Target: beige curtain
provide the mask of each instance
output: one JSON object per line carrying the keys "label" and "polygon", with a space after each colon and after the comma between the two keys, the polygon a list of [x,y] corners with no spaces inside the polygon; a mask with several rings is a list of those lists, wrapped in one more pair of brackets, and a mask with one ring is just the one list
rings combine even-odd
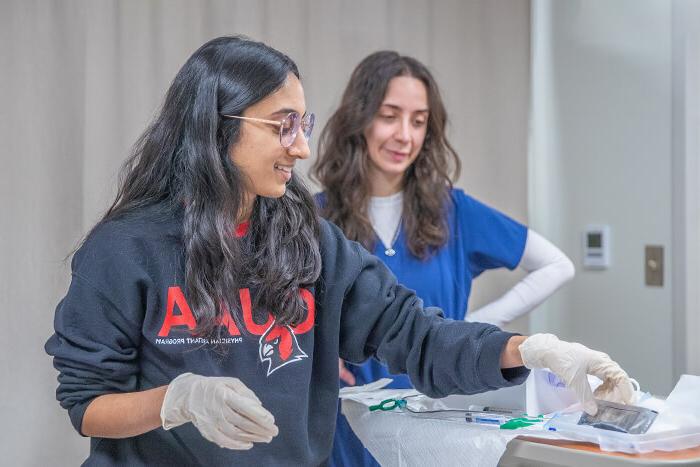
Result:
{"label": "beige curtain", "polygon": [[[451,119],[450,136],[465,164],[459,186],[522,221],[526,220],[526,147],[529,76],[529,2],[396,0],[210,1],[0,0],[0,133],[2,165],[0,172],[0,305],[4,322],[0,329],[0,409],[4,419],[0,434],[4,465],[78,465],[87,455],[87,443],[71,430],[67,415],[54,400],[56,374],[42,346],[52,331],[53,310],[65,291],[70,277],[63,259],[100,215],[113,195],[117,172],[130,147],[155,112],[167,86],[182,63],[203,42],[219,35],[241,33],[262,40],[288,53],[301,67],[309,108],[316,110],[321,126],[335,106],[352,69],[369,52],[390,47],[423,60],[432,68],[442,89]],[[472,305],[493,297],[516,279],[497,276],[489,282],[480,279]]]}

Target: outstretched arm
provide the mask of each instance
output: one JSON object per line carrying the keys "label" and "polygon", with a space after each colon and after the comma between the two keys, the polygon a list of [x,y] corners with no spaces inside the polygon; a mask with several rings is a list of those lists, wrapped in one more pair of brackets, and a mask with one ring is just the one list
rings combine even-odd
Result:
{"label": "outstretched arm", "polygon": [[[347,242],[350,251],[339,256],[353,259],[345,268],[345,276],[349,280],[342,306],[340,337],[340,357],[354,363],[359,363],[372,356],[388,366],[390,372],[407,374],[416,388],[432,397],[443,397],[450,394],[472,394],[522,383],[528,374],[517,354],[516,346],[506,344],[515,334],[504,332],[492,325],[444,319],[439,308],[424,308],[422,301],[411,291],[400,285],[383,263],[356,244]],[[501,356],[507,347],[503,360],[505,372],[501,370]],[[335,277],[327,279],[337,283]],[[354,272],[348,271],[351,263]]]}

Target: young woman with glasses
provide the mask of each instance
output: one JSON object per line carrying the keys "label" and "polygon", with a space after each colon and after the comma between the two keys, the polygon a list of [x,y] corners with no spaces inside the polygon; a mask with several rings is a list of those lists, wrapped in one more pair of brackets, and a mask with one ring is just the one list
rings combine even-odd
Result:
{"label": "young woman with glasses", "polygon": [[[572,263],[562,252],[540,235],[452,186],[459,172],[460,162],[446,136],[447,115],[436,82],[427,68],[417,60],[391,51],[381,51],[366,57],[354,70],[340,104],[322,133],[319,156],[312,170],[325,191],[317,196],[324,217],[338,225],[349,239],[358,241],[385,263],[402,284],[413,290],[430,306],[440,306],[448,318],[464,320],[473,279],[486,270],[503,267],[524,269],[529,274],[503,296],[466,316],[466,320],[502,326],[533,309],[575,274]],[[375,462],[361,447],[343,416],[339,415],[333,458],[335,465],[371,465]],[[392,375],[380,361],[372,360],[361,366],[347,366],[339,362],[341,377],[346,384],[365,384],[387,376],[394,378],[392,387],[411,387],[408,375]]]}
{"label": "young woman with glasses", "polygon": [[45,345],[59,372],[57,397],[81,435],[92,437],[88,465],[317,465],[326,463],[331,451],[338,396],[338,358],[359,362],[371,357],[381,358],[393,372],[409,373],[417,388],[433,396],[475,392],[522,383],[530,368],[547,366],[576,389],[590,406],[593,394],[581,384],[587,371],[600,375],[628,398],[629,381],[623,370],[602,353],[558,340],[552,335],[517,336],[487,324],[445,321],[436,309],[425,309],[414,293],[398,284],[387,268],[356,243],[347,240],[338,228],[317,216],[313,199],[295,174],[295,162],[308,157],[313,118],[307,107],[297,68],[287,56],[259,42],[225,36],[206,43],[190,57],[174,79],[158,115],[139,140],[125,166],[116,200],[73,256],[71,285],[55,312],[55,333]]}

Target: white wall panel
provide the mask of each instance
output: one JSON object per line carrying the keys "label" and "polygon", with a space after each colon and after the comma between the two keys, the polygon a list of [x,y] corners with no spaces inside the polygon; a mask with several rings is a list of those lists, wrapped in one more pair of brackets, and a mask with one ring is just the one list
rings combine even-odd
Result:
{"label": "white wall panel", "polygon": [[[577,268],[577,278],[545,307],[547,312],[532,315],[533,330],[548,330],[607,352],[648,390],[664,395],[673,387],[671,274],[673,253],[671,234],[671,2],[629,0],[614,2],[597,1],[577,2],[536,1],[534,7],[536,20],[533,32],[538,47],[533,67],[533,151],[530,159],[535,166],[531,185],[533,226],[549,236],[569,254]],[[582,232],[585,224],[609,224],[612,235],[612,261],[609,269],[598,271],[582,269]],[[644,285],[644,245],[665,246],[665,275],[663,288]]]}

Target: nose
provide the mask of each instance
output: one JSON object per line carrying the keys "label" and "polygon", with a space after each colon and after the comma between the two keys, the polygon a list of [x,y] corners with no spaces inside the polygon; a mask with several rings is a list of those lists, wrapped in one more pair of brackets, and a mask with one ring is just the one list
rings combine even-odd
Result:
{"label": "nose", "polygon": [[295,157],[299,159],[305,159],[309,158],[310,154],[310,150],[309,146],[308,141],[304,135],[303,131],[300,129],[298,132],[292,145],[287,148],[287,151],[290,156]]}
{"label": "nose", "polygon": [[397,127],[395,132],[394,137],[397,141],[404,143],[410,141],[411,137],[410,136],[410,122],[408,118],[402,118],[399,123],[398,127]]}

